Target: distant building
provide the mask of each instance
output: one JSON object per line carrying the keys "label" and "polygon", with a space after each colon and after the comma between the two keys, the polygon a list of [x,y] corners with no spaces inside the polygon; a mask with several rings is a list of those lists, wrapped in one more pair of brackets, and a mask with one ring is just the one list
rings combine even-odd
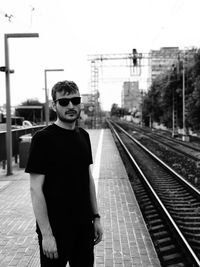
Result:
{"label": "distant building", "polygon": [[159,49],[161,50],[151,50],[150,53],[150,73],[151,81],[152,81],[159,75],[166,72],[166,71],[170,69],[175,62],[177,62],[180,52],[179,48],[177,47],[163,47]]}
{"label": "distant building", "polygon": [[96,94],[81,94],[81,101],[82,105],[81,112],[81,122],[84,123],[84,127],[82,124],[82,127],[92,128],[93,127],[97,127],[97,129],[102,122],[102,113],[100,104],[99,99],[100,95],[98,91]]}
{"label": "distant building", "polygon": [[141,101],[141,96],[139,88],[139,82],[137,81],[133,81],[131,82],[127,81],[123,83],[123,88],[121,94],[121,104],[122,108],[126,108],[127,110],[132,111],[139,110]]}
{"label": "distant building", "polygon": [[185,60],[188,62],[184,63],[187,65],[192,59],[196,51],[196,49],[192,48],[185,50],[180,50],[179,47],[163,47],[158,50],[151,50],[150,53],[149,59],[149,63],[150,69],[149,67],[150,84],[158,75],[162,74],[171,69],[172,69],[172,65],[176,65],[185,58]]}
{"label": "distant building", "polygon": [[81,94],[81,100],[82,106],[82,110],[90,116],[93,116],[95,111],[97,114],[101,109],[99,101],[99,93],[98,91],[95,95],[93,94]]}
{"label": "distant building", "polygon": [[83,104],[87,104],[92,102],[93,101],[93,97],[92,94],[81,94],[81,101]]}
{"label": "distant building", "polygon": [[94,98],[92,94],[82,94],[81,96],[82,110],[82,114],[84,114],[88,116],[93,116],[94,108],[95,107]]}

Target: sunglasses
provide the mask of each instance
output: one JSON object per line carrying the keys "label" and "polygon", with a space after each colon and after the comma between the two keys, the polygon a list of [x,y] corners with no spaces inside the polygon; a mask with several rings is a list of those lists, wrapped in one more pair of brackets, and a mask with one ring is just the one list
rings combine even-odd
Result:
{"label": "sunglasses", "polygon": [[58,102],[60,106],[64,106],[63,107],[70,105],[69,104],[70,101],[73,105],[77,105],[81,103],[81,97],[74,97],[72,98],[61,98],[54,101],[54,102]]}

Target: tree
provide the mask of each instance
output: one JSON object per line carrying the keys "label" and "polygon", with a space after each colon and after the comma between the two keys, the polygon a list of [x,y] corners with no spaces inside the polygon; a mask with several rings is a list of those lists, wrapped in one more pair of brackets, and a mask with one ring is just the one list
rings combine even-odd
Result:
{"label": "tree", "polygon": [[118,116],[119,115],[118,112],[118,106],[115,102],[113,105],[112,103],[111,112],[111,116]]}
{"label": "tree", "polygon": [[[150,117],[152,121],[163,123],[168,127],[172,127],[172,116],[173,104],[176,111],[177,117],[177,122],[179,127],[182,127],[182,118],[183,106],[182,99],[183,91],[182,93],[183,83],[183,62],[179,60],[175,66],[174,64],[170,70],[163,74],[158,76],[153,82],[149,90],[144,99],[143,104],[143,119],[147,125]],[[186,127],[191,127],[194,129],[199,130],[200,128],[200,64],[200,50],[195,50],[195,48],[191,54],[188,53],[185,59],[185,101],[186,123]]]}
{"label": "tree", "polygon": [[192,127],[195,130],[199,130],[200,128],[200,115],[199,117],[200,111],[200,75],[198,75],[195,80],[194,84],[194,88],[193,92],[189,95],[187,102],[186,108],[188,115],[187,113],[187,118],[188,126]]}
{"label": "tree", "polygon": [[112,103],[111,112],[111,116],[122,117],[124,117],[126,115],[130,115],[130,112],[125,108],[118,107],[118,106],[115,102],[113,105]]}

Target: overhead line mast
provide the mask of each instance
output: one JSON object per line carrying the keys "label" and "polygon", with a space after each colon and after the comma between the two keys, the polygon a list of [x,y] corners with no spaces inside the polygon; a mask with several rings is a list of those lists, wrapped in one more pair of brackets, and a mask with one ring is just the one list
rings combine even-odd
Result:
{"label": "overhead line mast", "polygon": [[[174,64],[177,65],[179,64],[181,51],[180,50],[173,54],[164,58],[163,55],[157,54],[152,55],[152,51],[148,53],[137,53],[137,49],[133,48],[131,53],[109,54],[100,54],[88,55],[88,59],[91,63],[91,93],[93,97],[92,101],[94,106],[94,121],[93,126],[95,127],[96,123],[96,119],[98,115],[99,101],[98,103],[99,91],[99,67],[126,67],[130,68],[130,77],[137,76],[141,76],[142,67],[148,67],[149,74],[152,70],[150,69],[153,63],[152,59],[156,61],[162,59],[162,67],[160,64],[160,69],[166,70],[166,65],[169,69],[171,63],[171,69]],[[147,83],[151,84],[150,83],[151,79],[147,79]],[[163,63],[163,61],[167,61],[167,64]],[[112,61],[113,65],[110,64],[110,61]],[[148,74],[149,76],[153,76]]]}
{"label": "overhead line mast", "polygon": [[[137,53],[137,49],[132,49],[132,53],[110,54],[100,54],[90,55],[89,54],[88,59],[91,63],[91,88],[92,100],[94,108],[93,127],[96,127],[96,122],[100,111],[100,107],[98,99],[99,99],[99,67],[126,67],[130,68],[130,76],[140,76],[141,74],[141,60],[143,56],[142,53]],[[102,65],[103,63],[110,62],[110,61],[114,61],[114,65],[105,65],[107,64]]]}

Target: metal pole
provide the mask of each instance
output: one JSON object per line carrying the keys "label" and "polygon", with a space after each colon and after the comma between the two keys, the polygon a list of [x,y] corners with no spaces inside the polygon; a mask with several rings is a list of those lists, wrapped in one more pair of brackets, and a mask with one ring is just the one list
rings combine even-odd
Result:
{"label": "metal pole", "polygon": [[10,94],[10,84],[9,59],[9,53],[8,40],[7,35],[4,36],[5,50],[5,64],[6,72],[5,70],[6,86],[6,131],[6,145],[7,163],[7,175],[12,175],[12,140],[11,121],[11,113]]}
{"label": "metal pole", "polygon": [[11,175],[13,174],[12,171],[12,140],[11,121],[11,112],[10,93],[10,74],[9,57],[9,53],[8,38],[19,38],[34,37],[38,37],[40,36],[36,33],[17,33],[13,34],[6,34],[4,35],[5,53],[5,67],[6,87],[6,134],[6,147],[7,167],[7,175]]}
{"label": "metal pole", "polygon": [[49,103],[47,87],[47,71],[46,69],[44,73],[45,75],[45,118],[46,124],[48,127],[49,121]]}
{"label": "metal pole", "polygon": [[143,127],[143,90],[141,90],[141,127]]}
{"label": "metal pole", "polygon": [[183,135],[186,135],[185,119],[185,56],[184,54],[183,63],[183,77],[182,92],[182,97],[183,111],[182,110],[183,114]]}
{"label": "metal pole", "polygon": [[39,37],[39,34],[37,33],[13,33],[9,34],[6,34],[4,35],[8,37],[6,38],[28,38],[31,37],[29,38],[35,37]]}
{"label": "metal pole", "polygon": [[175,137],[175,110],[174,95],[174,88],[171,90],[173,90],[172,95],[173,93],[172,98],[173,96],[172,101],[172,137]]}
{"label": "metal pole", "polygon": [[[172,137],[175,137],[175,89],[173,85],[172,87]],[[174,86],[174,81],[176,80],[175,76],[176,78],[175,74],[176,68],[174,64],[172,66],[172,71],[173,77],[172,75],[173,83]]]}
{"label": "metal pole", "polygon": [[54,72],[57,71],[64,71],[64,69],[45,69],[44,71],[45,85],[45,89],[44,87],[45,91],[45,116],[46,126],[48,126],[49,122],[49,98],[48,94],[47,81],[47,72],[54,71]]}

